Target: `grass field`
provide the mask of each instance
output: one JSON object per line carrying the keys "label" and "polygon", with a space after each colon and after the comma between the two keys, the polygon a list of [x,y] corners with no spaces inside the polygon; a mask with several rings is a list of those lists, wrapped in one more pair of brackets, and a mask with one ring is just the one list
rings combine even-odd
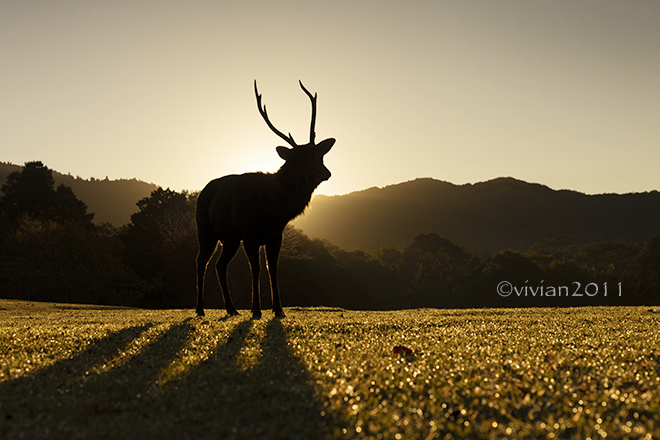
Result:
{"label": "grass field", "polygon": [[383,312],[364,312],[335,309],[286,309],[287,318],[278,321],[268,312],[262,320],[249,320],[247,311],[234,318],[226,318],[224,311],[211,310],[206,318],[196,318],[190,310],[141,310],[0,300],[0,439],[87,438],[229,439],[234,438],[368,438],[403,439],[462,438],[660,438],[660,310],[646,307],[547,309],[434,310],[430,309]]}

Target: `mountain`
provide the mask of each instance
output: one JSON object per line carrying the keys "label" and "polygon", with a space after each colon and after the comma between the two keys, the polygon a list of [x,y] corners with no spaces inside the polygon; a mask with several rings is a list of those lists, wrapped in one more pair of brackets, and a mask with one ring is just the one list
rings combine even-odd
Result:
{"label": "mountain", "polygon": [[[120,226],[129,222],[131,214],[137,211],[136,203],[141,199],[150,195],[152,191],[158,188],[156,184],[143,182],[135,179],[104,180],[92,179],[88,180],[59,173],[53,170],[53,176],[57,185],[62,184],[70,186],[78,198],[87,204],[88,212],[95,214],[94,223],[109,222],[116,226]],[[8,175],[21,169],[21,166],[0,162],[0,188],[5,184]],[[0,197],[3,194],[0,189]]]}
{"label": "mountain", "polygon": [[[618,240],[643,241],[660,232],[660,193],[654,191],[642,193],[588,195],[570,190],[554,190],[546,186],[506,177],[473,184],[457,185],[429,178],[420,179],[380,188],[376,187],[340,196],[315,196],[305,215],[295,220],[294,225],[310,236],[323,238],[342,248],[349,250],[361,249],[368,250],[392,246],[402,249],[413,241],[418,234],[434,232],[467,250],[474,250],[483,257],[504,249],[523,251],[541,240],[563,234],[573,235],[581,243]],[[82,179],[52,171],[56,183],[70,186],[78,198],[86,203],[96,223],[107,222],[119,227],[129,222],[139,200],[150,195],[157,185],[137,180]],[[10,173],[20,170],[21,166],[0,162],[0,188]]]}
{"label": "mountain", "polygon": [[403,248],[418,234],[434,232],[469,250],[476,250],[479,255],[488,255],[504,249],[523,251],[543,239],[562,234],[572,235],[582,243],[617,240],[643,241],[660,232],[660,193],[654,191],[642,193],[588,195],[570,190],[554,190],[546,186],[505,177],[474,184],[457,185],[428,178],[411,181],[381,188],[376,187],[340,196],[315,196],[306,214],[293,224],[310,236],[324,238],[336,245],[348,250],[362,249],[369,250],[391,246]]}

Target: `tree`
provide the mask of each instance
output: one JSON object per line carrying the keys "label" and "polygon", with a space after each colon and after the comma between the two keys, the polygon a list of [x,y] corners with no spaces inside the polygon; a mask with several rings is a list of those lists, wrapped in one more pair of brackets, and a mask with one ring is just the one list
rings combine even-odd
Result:
{"label": "tree", "polygon": [[531,259],[517,252],[508,249],[494,254],[491,258],[484,262],[483,275],[492,282],[507,281],[517,284],[521,284],[527,281],[538,282],[543,279],[543,272]]}
{"label": "tree", "polygon": [[23,220],[28,219],[47,222],[53,221],[59,224],[69,221],[74,221],[89,229],[93,228],[93,213],[87,213],[87,205],[77,198],[70,187],[61,184],[56,189],[52,171],[40,162],[26,162],[23,169],[10,174],[2,188],[4,195],[0,200],[0,214],[14,227],[18,226]]}
{"label": "tree", "polygon": [[437,307],[457,306],[460,301],[455,292],[458,287],[471,273],[474,267],[479,263],[478,259],[450,241],[440,236],[436,233],[418,234],[411,243],[401,253],[401,258],[393,265],[402,284],[408,286],[407,293],[409,298],[410,306]]}
{"label": "tree", "polygon": [[93,229],[88,229],[75,222],[57,223],[52,221],[25,220],[7,236],[3,244],[3,263],[0,269],[0,297],[39,301],[50,301],[71,303],[111,304],[132,306],[139,305],[143,288],[141,281],[122,264],[119,254],[121,243],[116,236],[111,225],[103,224]]}
{"label": "tree", "polygon": [[138,211],[131,216],[131,222],[122,228],[120,235],[124,244],[124,261],[144,280],[148,281],[152,287],[154,295],[146,299],[146,306],[183,306],[188,303],[181,296],[194,291],[195,257],[197,251],[195,217],[196,194],[181,193],[160,187],[137,203]]}

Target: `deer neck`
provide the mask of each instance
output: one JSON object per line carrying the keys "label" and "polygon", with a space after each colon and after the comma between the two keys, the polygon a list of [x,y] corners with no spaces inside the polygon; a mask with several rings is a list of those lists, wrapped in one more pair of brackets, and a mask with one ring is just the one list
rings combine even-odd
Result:
{"label": "deer neck", "polygon": [[309,203],[313,192],[318,185],[310,176],[306,176],[298,170],[287,167],[285,163],[276,174],[281,205],[287,216],[292,219],[302,213]]}

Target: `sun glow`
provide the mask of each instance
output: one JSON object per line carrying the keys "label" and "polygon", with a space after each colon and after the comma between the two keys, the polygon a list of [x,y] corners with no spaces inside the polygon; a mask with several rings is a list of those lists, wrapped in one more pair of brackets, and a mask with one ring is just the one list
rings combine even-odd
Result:
{"label": "sun glow", "polygon": [[268,148],[260,147],[248,149],[244,154],[236,157],[234,166],[236,173],[257,172],[257,171],[271,173],[276,172],[283,163],[283,160],[279,157],[274,149],[270,150]]}
{"label": "sun glow", "polygon": [[482,182],[502,175],[588,193],[649,191],[658,187],[660,90],[657,86],[660,40],[660,2],[605,2],[596,9],[590,2],[513,2],[507,9],[490,2],[417,2],[413,8],[405,2],[265,2],[257,7],[248,2],[172,2],[165,9],[150,2],[93,2],[73,0],[34,7],[31,2],[0,2],[0,42],[12,41],[2,46],[3,67],[0,96],[0,161],[19,164],[38,159],[50,168],[80,176],[135,178],[171,188],[198,188],[217,176],[261,170],[273,173],[282,164],[273,148],[285,144],[265,123],[258,111],[253,83],[255,78],[275,128],[307,143],[311,119],[310,101],[298,84],[299,78],[311,93],[318,93],[317,140],[335,137],[338,142],[325,161],[334,177],[319,188],[322,193],[341,194],[375,186],[386,186],[425,176],[456,183]]}

